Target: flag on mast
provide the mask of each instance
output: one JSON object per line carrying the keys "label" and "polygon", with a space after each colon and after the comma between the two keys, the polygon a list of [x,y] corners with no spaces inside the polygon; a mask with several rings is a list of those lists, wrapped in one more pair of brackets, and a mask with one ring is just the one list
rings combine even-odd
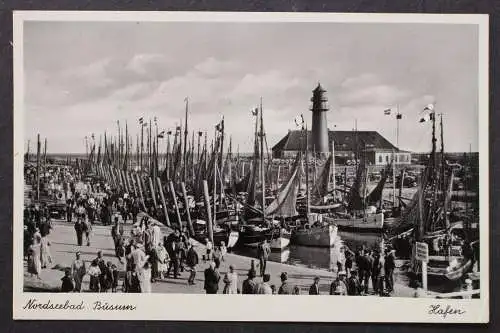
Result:
{"label": "flag on mast", "polygon": [[392,109],[390,108],[384,110],[384,115],[390,115],[392,111]]}
{"label": "flag on mast", "polygon": [[425,115],[420,118],[419,122],[421,123],[429,121],[434,119],[435,115],[434,104],[429,104],[424,108],[423,112],[425,112]]}

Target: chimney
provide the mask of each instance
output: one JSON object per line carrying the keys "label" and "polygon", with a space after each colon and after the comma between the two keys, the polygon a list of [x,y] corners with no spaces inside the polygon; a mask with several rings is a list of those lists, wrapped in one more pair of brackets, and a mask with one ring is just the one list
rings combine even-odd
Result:
{"label": "chimney", "polygon": [[310,147],[311,151],[315,151],[318,153],[327,153],[329,148],[328,145],[328,132],[326,116],[326,112],[329,110],[327,104],[327,99],[324,94],[327,91],[323,89],[318,82],[318,86],[313,90],[313,96],[311,99],[312,105],[311,109],[312,113],[311,145]]}

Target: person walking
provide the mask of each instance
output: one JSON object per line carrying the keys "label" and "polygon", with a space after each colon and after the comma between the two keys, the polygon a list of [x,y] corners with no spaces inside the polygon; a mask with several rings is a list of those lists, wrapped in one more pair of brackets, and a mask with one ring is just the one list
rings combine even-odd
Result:
{"label": "person walking", "polygon": [[230,264],[229,268],[229,272],[226,273],[224,278],[223,281],[225,285],[223,292],[223,294],[237,294],[238,284],[238,276],[236,272],[234,272],[234,266]]}
{"label": "person walking", "polygon": [[269,284],[270,278],[270,274],[266,273],[263,277],[263,282],[258,285],[257,290],[257,294],[273,294],[273,291],[270,285]]}
{"label": "person walking", "polygon": [[151,293],[152,288],[151,285],[151,270],[150,263],[146,262],[138,273],[138,276],[140,285],[141,293]]}
{"label": "person walking", "polygon": [[99,284],[99,279],[101,275],[101,271],[98,264],[98,260],[94,259],[91,264],[91,265],[88,270],[87,273],[90,277],[90,283],[89,288],[91,292],[98,292],[100,291]]}
{"label": "person walking", "polygon": [[395,250],[390,250],[386,256],[384,267],[385,273],[385,277],[387,292],[389,293],[393,292],[394,288],[394,280],[393,276],[395,267]]}
{"label": "person walking", "polygon": [[40,247],[41,237],[40,235],[36,233],[30,246],[28,250],[28,274],[29,272],[32,276],[36,276],[39,280],[40,279],[39,275],[41,271],[41,258]]}
{"label": "person walking", "polygon": [[350,276],[347,281],[347,294],[350,296],[359,296],[361,293],[362,289],[361,285],[357,276],[357,271],[352,271]]}
{"label": "person walking", "polygon": [[266,272],[266,266],[269,255],[271,251],[270,247],[266,240],[265,240],[259,245],[258,250],[258,256],[260,267],[260,276],[263,276]]}
{"label": "person walking", "polygon": [[66,292],[64,293],[73,292],[74,288],[74,285],[71,276],[71,271],[70,269],[66,269],[65,272],[65,274],[63,278],[61,278],[62,283],[61,288],[61,292]]}
{"label": "person walking", "polygon": [[78,246],[82,246],[83,240],[83,223],[79,220],[78,218],[74,225],[74,227],[76,234],[77,238],[77,242]]}
{"label": "person walking", "polygon": [[319,287],[319,283],[320,279],[317,275],[314,279],[314,283],[310,286],[309,291],[309,295],[320,295]]}
{"label": "person walking", "polygon": [[257,285],[254,279],[256,276],[255,270],[250,269],[247,276],[247,279],[243,281],[242,288],[242,294],[256,294],[257,292]]}
{"label": "person walking", "polygon": [[77,292],[81,292],[82,288],[83,277],[86,275],[86,271],[85,262],[81,259],[81,255],[80,252],[76,252],[75,257],[76,255],[76,258],[73,262],[71,266],[71,271],[74,282],[74,291]]}
{"label": "person walking", "polygon": [[289,285],[287,281],[288,279],[287,273],[286,272],[282,272],[280,276],[281,282],[281,286],[279,287],[278,294],[283,295],[287,295],[291,294],[290,286]]}
{"label": "person walking", "polygon": [[343,296],[347,295],[347,288],[346,284],[345,279],[346,274],[345,271],[340,271],[338,274],[337,278],[334,280],[330,286],[330,295],[338,295]]}
{"label": "person walking", "polygon": [[192,244],[189,244],[189,248],[187,252],[186,259],[186,263],[189,268],[190,272],[190,274],[188,280],[188,285],[193,285],[196,283],[194,282],[196,275],[196,268],[199,262],[199,257]]}
{"label": "person walking", "polygon": [[207,294],[216,294],[218,290],[219,286],[220,276],[219,272],[216,270],[214,262],[210,262],[208,267],[205,271],[204,276],[205,274],[205,279],[204,290],[205,288]]}

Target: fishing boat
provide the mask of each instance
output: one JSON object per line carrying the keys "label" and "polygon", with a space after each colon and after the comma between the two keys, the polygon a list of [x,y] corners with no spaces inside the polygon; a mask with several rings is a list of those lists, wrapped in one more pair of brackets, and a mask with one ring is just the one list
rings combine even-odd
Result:
{"label": "fishing boat", "polygon": [[336,241],[338,229],[336,225],[322,222],[322,216],[311,212],[309,221],[300,225],[296,228],[292,229],[292,242],[297,245],[317,247],[333,247]]}
{"label": "fishing boat", "polygon": [[427,243],[429,251],[429,259],[427,271],[429,278],[442,280],[457,281],[473,268],[474,257],[472,244],[476,241],[470,238],[470,234],[467,229],[458,228],[457,224],[451,225],[449,218],[450,205],[452,196],[454,171],[444,158],[443,123],[441,114],[441,152],[439,157],[436,153],[436,118],[433,106],[426,109],[430,112],[430,120],[432,120],[432,149],[427,167],[423,172],[418,190],[415,196],[411,210],[407,210],[406,217],[411,219],[415,226],[413,233],[414,248],[412,254],[411,271],[418,275],[422,274],[421,263],[415,257],[416,242]]}
{"label": "fishing boat", "polygon": [[[255,247],[265,240],[270,243],[271,250],[281,250],[289,246],[291,234],[285,231],[280,224],[273,219],[271,215],[282,206],[279,204],[272,203],[269,207],[266,207],[266,175],[264,163],[264,146],[265,134],[264,130],[262,102],[254,114],[256,116],[255,129],[254,156],[251,169],[251,173],[248,180],[247,195],[245,207],[245,216],[240,223],[238,244],[242,246]],[[260,175],[260,206],[256,199],[257,193],[257,182],[258,174]],[[258,124],[260,123],[260,131],[258,131]],[[260,121],[258,116],[260,113]]]}
{"label": "fishing boat", "polygon": [[324,217],[324,221],[329,223],[336,224],[339,230],[353,231],[357,231],[361,232],[363,231],[370,232],[381,231],[384,227],[384,214],[380,212],[381,213],[373,213],[365,214],[361,217],[340,217],[343,215],[337,215],[338,217],[334,218],[326,216]]}

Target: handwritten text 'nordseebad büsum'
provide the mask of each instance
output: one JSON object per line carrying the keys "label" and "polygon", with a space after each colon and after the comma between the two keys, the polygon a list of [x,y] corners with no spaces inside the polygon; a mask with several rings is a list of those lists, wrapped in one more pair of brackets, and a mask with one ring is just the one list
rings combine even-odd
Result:
{"label": "handwritten text 'nordseebad b\u00fcsum'", "polygon": [[41,302],[36,299],[32,298],[23,306],[23,310],[88,310],[88,309],[96,311],[132,311],[136,309],[136,306],[129,304],[114,304],[107,302],[96,301],[89,304],[86,304],[82,301],[78,303],[74,303],[68,300],[63,303],[55,303],[49,300],[44,302]]}

